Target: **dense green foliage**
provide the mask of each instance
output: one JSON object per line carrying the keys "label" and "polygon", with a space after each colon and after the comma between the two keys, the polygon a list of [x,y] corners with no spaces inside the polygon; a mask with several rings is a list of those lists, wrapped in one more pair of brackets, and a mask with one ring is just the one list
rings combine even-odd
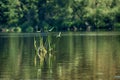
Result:
{"label": "dense green foliage", "polygon": [[[45,31],[46,31],[52,28],[55,28],[52,30],[56,31],[79,30],[92,30],[101,29],[112,30],[116,29],[120,27],[120,8],[119,3],[120,5],[120,0],[0,0],[0,28],[3,29],[4,28],[8,29],[12,27],[17,27],[19,26],[22,30],[24,32],[31,30],[29,32],[38,30]],[[33,31],[32,29],[33,27]],[[0,31],[2,31],[1,29]]]}

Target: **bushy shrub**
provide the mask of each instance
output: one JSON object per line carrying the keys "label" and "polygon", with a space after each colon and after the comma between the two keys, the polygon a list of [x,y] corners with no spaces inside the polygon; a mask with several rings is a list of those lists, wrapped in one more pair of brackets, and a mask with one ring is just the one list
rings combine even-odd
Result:
{"label": "bushy shrub", "polygon": [[26,28],[26,32],[33,32],[34,31],[33,27],[30,26]]}
{"label": "bushy shrub", "polygon": [[22,31],[20,27],[10,27],[9,30],[9,32],[21,32]]}
{"label": "bushy shrub", "polygon": [[16,32],[21,32],[21,28],[19,27],[15,27],[13,31]]}
{"label": "bushy shrub", "polygon": [[7,28],[0,28],[0,32],[9,32],[9,29]]}
{"label": "bushy shrub", "polygon": [[26,27],[30,25],[29,24],[27,20],[26,22],[24,22],[21,26],[23,32],[26,32]]}
{"label": "bushy shrub", "polygon": [[118,31],[119,30],[120,32],[120,23],[115,23],[114,26],[114,30]]}
{"label": "bushy shrub", "polygon": [[114,23],[114,27],[119,27],[120,29],[120,23]]}

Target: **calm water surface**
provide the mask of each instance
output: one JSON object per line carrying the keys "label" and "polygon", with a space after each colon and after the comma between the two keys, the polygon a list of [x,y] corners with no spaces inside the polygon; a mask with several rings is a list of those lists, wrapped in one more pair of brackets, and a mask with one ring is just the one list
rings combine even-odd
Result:
{"label": "calm water surface", "polygon": [[[34,37],[39,38],[40,34],[36,33],[29,34],[17,33],[18,34],[10,33],[0,34],[0,80],[120,80],[120,33],[108,32],[104,33],[90,32],[86,32],[82,33],[62,33],[60,38],[55,36],[59,33],[50,33],[50,37],[51,43],[55,45],[55,49],[53,53],[52,54],[53,57],[48,57],[44,60],[42,68],[41,66],[38,58],[35,66],[35,58]],[[41,34],[44,36],[44,40],[45,39],[47,35],[45,34]]]}

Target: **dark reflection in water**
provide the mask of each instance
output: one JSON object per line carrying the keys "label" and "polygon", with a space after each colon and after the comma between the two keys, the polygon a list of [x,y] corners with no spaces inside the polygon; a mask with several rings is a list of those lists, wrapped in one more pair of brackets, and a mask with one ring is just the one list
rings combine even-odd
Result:
{"label": "dark reflection in water", "polygon": [[[22,36],[17,34],[1,35],[0,36],[0,80],[120,80],[120,37],[118,34],[114,35],[97,33],[86,33],[86,35],[77,35],[74,33],[68,33],[64,35],[64,33],[61,34],[63,34],[60,38],[56,39],[56,37],[53,33],[53,36],[51,37],[53,41],[56,45],[55,54],[54,53],[55,58],[52,60],[48,58],[45,63],[43,68],[40,68],[39,63],[36,67],[34,64],[35,49],[34,48],[34,36],[36,36],[37,35],[27,36]],[[76,33],[79,34],[84,34],[82,33]]]}

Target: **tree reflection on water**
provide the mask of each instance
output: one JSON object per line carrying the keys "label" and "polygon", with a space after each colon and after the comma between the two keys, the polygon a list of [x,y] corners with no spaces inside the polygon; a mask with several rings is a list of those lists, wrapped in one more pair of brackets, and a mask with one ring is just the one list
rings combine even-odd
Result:
{"label": "tree reflection on water", "polygon": [[[63,36],[63,35],[58,39],[56,39],[56,36],[52,35],[48,37],[43,37],[43,42],[42,39],[40,44],[40,38],[39,36],[24,37],[20,37],[16,34],[17,36],[10,35],[6,36],[8,37],[0,36],[0,66],[0,79],[4,79],[2,80],[9,79],[14,79],[18,80],[21,79],[25,80],[29,79],[33,79],[54,80],[119,80],[120,72],[120,57],[119,53],[120,43],[120,36],[118,35],[104,35],[100,36],[94,35],[89,35],[79,36],[81,35],[76,36],[76,35],[72,33],[68,33],[67,35]],[[42,44],[45,48],[47,52],[43,62],[42,68],[40,65],[39,58],[35,53],[35,51],[38,52],[35,49],[34,42],[34,37],[36,37],[36,43],[37,49]],[[49,49],[54,47],[53,53],[49,51]],[[35,56],[37,56],[36,63],[36,67],[34,63],[34,61],[35,63]],[[47,46],[44,45],[47,43]]]}

